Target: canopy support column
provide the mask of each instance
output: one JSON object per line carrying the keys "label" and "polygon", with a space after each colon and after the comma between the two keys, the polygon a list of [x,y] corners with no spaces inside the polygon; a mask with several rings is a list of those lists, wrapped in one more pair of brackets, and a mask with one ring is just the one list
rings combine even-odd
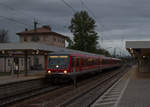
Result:
{"label": "canopy support column", "polygon": [[27,59],[28,55],[26,50],[24,53],[24,64],[25,76],[28,76],[28,72],[27,65]]}

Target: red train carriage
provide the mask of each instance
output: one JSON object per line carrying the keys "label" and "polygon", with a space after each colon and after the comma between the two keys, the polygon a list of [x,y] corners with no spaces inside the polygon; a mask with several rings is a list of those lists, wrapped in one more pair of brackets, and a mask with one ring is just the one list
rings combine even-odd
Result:
{"label": "red train carriage", "polygon": [[102,62],[102,69],[108,69],[121,66],[121,60],[116,58],[107,57],[103,57]]}
{"label": "red train carriage", "polygon": [[91,54],[84,54],[82,53],[78,54],[66,52],[56,52],[58,53],[53,53],[48,55],[46,68],[46,77],[56,76],[63,77],[74,77],[80,75],[82,75],[86,73],[97,71],[99,71],[103,69],[106,69],[115,67],[120,66],[120,60],[115,58],[106,57],[101,55]]}

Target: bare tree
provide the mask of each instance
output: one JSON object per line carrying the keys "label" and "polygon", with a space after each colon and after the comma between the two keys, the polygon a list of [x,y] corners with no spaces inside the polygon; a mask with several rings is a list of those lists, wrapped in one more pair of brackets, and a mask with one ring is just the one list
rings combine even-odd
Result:
{"label": "bare tree", "polygon": [[8,31],[4,29],[0,29],[0,43],[7,43],[8,41]]}

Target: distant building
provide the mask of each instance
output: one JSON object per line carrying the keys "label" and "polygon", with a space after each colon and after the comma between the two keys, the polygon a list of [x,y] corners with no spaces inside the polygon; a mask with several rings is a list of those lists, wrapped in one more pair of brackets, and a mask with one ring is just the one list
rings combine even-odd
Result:
{"label": "distant building", "polygon": [[20,42],[38,42],[46,44],[55,46],[59,47],[63,47],[64,49],[65,45],[65,42],[66,36],[63,35],[52,31],[50,27],[50,26],[45,25],[41,27],[36,29],[35,31],[34,29],[32,30],[25,29],[25,31],[17,33],[18,36],[19,34]]}

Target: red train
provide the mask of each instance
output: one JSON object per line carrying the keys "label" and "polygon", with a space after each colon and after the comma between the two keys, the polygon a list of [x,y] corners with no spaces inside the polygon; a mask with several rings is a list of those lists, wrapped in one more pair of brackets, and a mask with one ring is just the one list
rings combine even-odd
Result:
{"label": "red train", "polygon": [[84,53],[66,52],[59,52],[55,53],[49,54],[46,62],[46,77],[48,78],[53,76],[54,77],[58,77],[56,76],[63,77],[75,77],[79,75],[84,75],[82,74],[98,71],[100,71],[104,69],[112,68],[121,66],[121,60],[116,58],[106,57],[102,55],[92,54],[88,53]]}

